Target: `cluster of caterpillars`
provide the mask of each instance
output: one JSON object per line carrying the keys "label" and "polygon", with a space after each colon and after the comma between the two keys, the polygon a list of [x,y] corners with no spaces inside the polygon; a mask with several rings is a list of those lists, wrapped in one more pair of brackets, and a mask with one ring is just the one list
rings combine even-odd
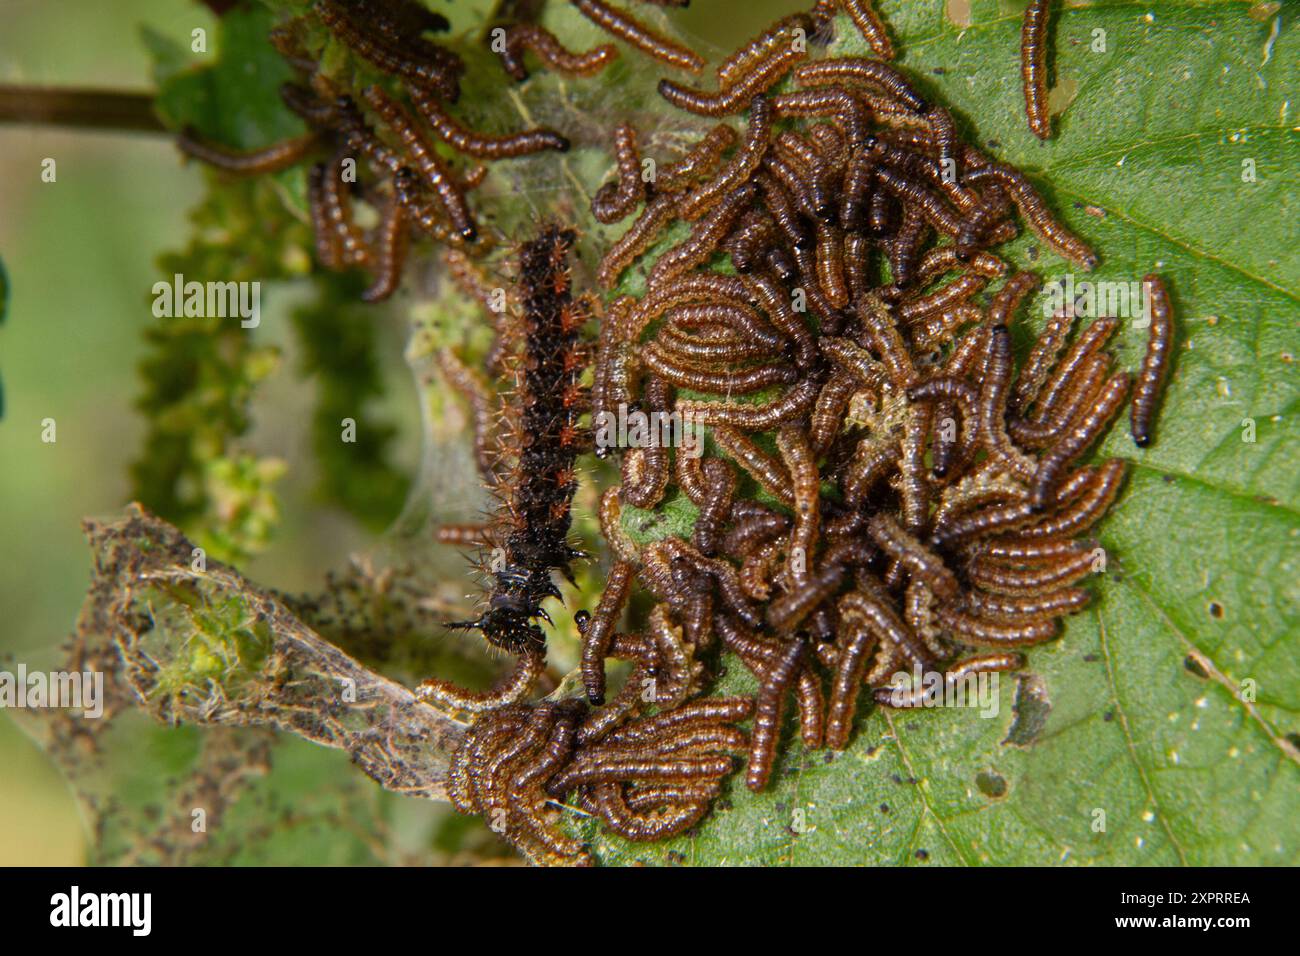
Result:
{"label": "cluster of caterpillars", "polygon": [[[804,748],[847,747],[863,697],[892,708],[920,704],[924,692],[893,680],[918,668],[954,684],[973,674],[1023,667],[1023,649],[1053,639],[1063,617],[1084,607],[1099,552],[1085,537],[1113,504],[1125,475],[1122,460],[1083,463],[1130,398],[1134,441],[1148,445],[1174,341],[1169,294],[1158,275],[1145,277],[1151,341],[1135,383],[1106,350],[1119,321],[1105,316],[1079,326],[1070,303],[1045,322],[1024,361],[1014,359],[1011,330],[1039,277],[1012,269],[996,252],[1026,225],[1051,251],[1084,270],[1098,261],[1020,172],[964,140],[948,110],[923,98],[891,60],[894,42],[868,0],[824,0],[782,19],[724,59],[708,87],[663,79],[657,90],[672,107],[719,121],[647,183],[635,126],[614,130],[615,177],[593,196],[592,217],[604,224],[633,220],[598,263],[598,285],[615,291],[628,269],[645,269],[645,291],[590,311],[570,288],[571,231],[550,225],[522,247],[513,319],[501,318],[487,370],[517,389],[507,411],[520,448],[508,464],[489,438],[495,393],[486,377],[449,352],[441,357],[448,381],[471,398],[481,470],[503,503],[494,524],[443,529],[442,540],[496,550],[483,612],[468,626],[517,659],[501,685],[481,694],[432,678],[419,688],[423,700],[475,715],[448,779],[457,808],[481,815],[538,863],[589,863],[589,852],[559,824],[559,807],[576,804],[628,840],[655,840],[683,832],[703,818],[741,757],[749,789],[763,790],[774,775],[786,709],[793,708]],[[487,298],[473,259],[485,243],[463,194],[479,173],[451,169],[430,146],[429,132],[459,152],[490,160],[568,145],[554,130],[527,130],[512,141],[480,137],[451,118],[462,62],[424,36],[439,26],[409,6],[320,0],[315,13],[348,47],[398,81],[420,118],[382,88],[364,90],[362,104],[328,89],[288,29],[279,42],[308,78],[285,97],[316,131],[266,168],[276,168],[319,147],[364,155],[394,209],[446,247],[451,276],[472,296]],[[622,408],[682,417],[707,434],[702,457],[667,446],[594,449],[617,459],[622,479],[600,495],[600,525],[612,562],[593,611],[578,611],[584,697],[526,702],[545,665],[544,603],[577,554],[568,540],[577,455],[591,447],[589,422]],[[525,54],[576,77],[598,73],[618,52],[612,43],[575,54],[535,23],[511,23],[499,54],[509,76],[526,78]],[[351,224],[344,196],[321,176],[312,179],[322,265],[363,265],[380,257]],[[701,74],[704,58],[600,0],[574,0],[575,8],[615,38],[673,68]],[[1026,17],[1024,53],[1027,114],[1036,135],[1048,130],[1042,60],[1046,4],[1035,2]],[[697,513],[691,535],[636,542],[622,522],[626,507],[655,510],[670,502]],[[724,659],[739,661],[755,678],[752,697],[709,697]],[[850,22],[873,55],[828,57],[824,48]],[[593,313],[600,319],[590,395],[580,384],[590,356],[578,330]],[[688,236],[647,262],[645,257],[674,223],[686,224]],[[635,590],[652,597],[649,611],[624,627]],[[611,695],[605,668],[623,660],[632,670]]]}
{"label": "cluster of caterpillars", "polygon": [[[299,77],[281,89],[283,101],[310,129],[306,134],[253,151],[235,150],[185,131],[177,140],[184,153],[237,176],[274,172],[309,161],[308,202],[319,265],[333,271],[366,270],[372,278],[362,298],[373,303],[388,298],[399,286],[412,239],[425,239],[481,256],[496,239],[480,225],[468,195],[483,182],[489,166],[452,163],[438,147],[444,145],[468,160],[499,161],[548,151],[567,152],[570,140],[553,129],[538,127],[498,136],[469,128],[454,113],[466,65],[462,56],[429,37],[449,30],[448,20],[414,0],[317,0],[308,13],[277,26],[271,40]],[[548,67],[578,76],[592,76],[615,58],[616,48],[607,44],[581,54],[568,51],[544,28],[530,22],[507,25],[500,60],[507,75],[523,80],[525,52],[531,52]],[[320,67],[325,51],[322,42],[342,44],[355,59],[384,76],[384,82],[343,90]],[[576,0],[581,12],[628,41],[648,42],[657,36],[633,19],[598,0]],[[378,212],[378,224],[367,230],[358,225],[354,204],[362,202]]]}
{"label": "cluster of caterpillars", "polygon": [[[702,458],[668,446],[617,449],[623,481],[603,494],[600,518],[614,561],[594,613],[579,612],[587,705],[525,707],[515,698],[481,720],[455,771],[475,781],[508,741],[511,755],[523,721],[537,721],[536,751],[551,773],[529,803],[513,806],[516,840],[538,859],[584,861],[586,853],[547,821],[540,795],[573,801],[629,840],[659,839],[699,820],[733,753],[745,753],[747,787],[766,788],[774,771],[787,705],[805,748],[847,747],[864,694],[881,707],[917,706],[928,691],[896,681],[899,672],[939,673],[946,684],[1024,666],[1023,650],[1056,637],[1062,618],[1088,603],[1083,581],[1105,562],[1087,535],[1115,501],[1126,471],[1120,459],[1082,464],[1131,397],[1133,439],[1147,445],[1173,338],[1168,292],[1158,275],[1145,277],[1152,341],[1135,385],[1106,352],[1118,319],[1077,320],[1069,304],[1046,322],[1023,363],[1014,361],[1011,329],[1040,278],[1011,268],[995,251],[1027,224],[1052,251],[1085,270],[1098,260],[1092,249],[1057,219],[1025,175],[961,139],[949,112],[919,95],[902,72],[880,58],[819,56],[794,35],[827,36],[826,5],[786,18],[723,61],[714,90],[663,81],[659,92],[683,110],[724,120],[646,183],[636,129],[627,123],[614,131],[615,177],[595,195],[591,212],[601,223],[636,217],[600,263],[598,281],[613,289],[675,221],[688,224],[688,236],[652,259],[643,296],[615,296],[601,322],[592,398],[593,413],[628,408],[679,415],[708,431]],[[623,508],[655,509],[673,499],[688,499],[698,512],[692,534],[635,544],[622,525]],[[743,717],[736,699],[706,696],[726,651],[752,672],[758,689]],[[510,802],[501,778],[458,796],[458,806],[481,812]],[[635,634],[620,629],[630,596],[639,587],[656,601]],[[619,731],[681,716],[691,735]],[[606,664],[614,658],[632,663],[631,676],[608,698]],[[518,755],[515,774],[538,765]]]}

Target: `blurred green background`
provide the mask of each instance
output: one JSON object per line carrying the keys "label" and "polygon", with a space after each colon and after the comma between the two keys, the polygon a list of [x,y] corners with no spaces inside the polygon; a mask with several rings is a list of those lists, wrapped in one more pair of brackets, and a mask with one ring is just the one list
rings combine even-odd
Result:
{"label": "blurred green background", "polygon": [[[134,405],[140,387],[135,367],[144,353],[141,331],[152,321],[150,288],[159,278],[158,253],[183,247],[190,229],[186,212],[203,197],[204,181],[163,136],[112,134],[0,125],[0,254],[11,284],[8,320],[0,330],[0,369],[6,402],[0,429],[0,540],[0,666],[49,670],[76,617],[88,580],[89,554],[79,525],[83,516],[113,516],[129,499],[128,465],[139,453],[144,427]],[[4,30],[0,32],[0,82],[138,90],[149,86],[149,61],[139,33],[142,23],[188,47],[191,30],[213,25],[211,13],[190,0],[142,0],[110,5],[83,0],[6,2]],[[248,566],[248,572],[290,590],[311,588],[351,550],[364,546],[368,538],[349,518],[314,507],[305,428],[311,409],[311,388],[287,373],[296,363],[284,316],[295,290],[264,290],[263,338],[285,349],[283,369],[263,392],[249,446],[289,461],[291,472],[282,484],[285,523],[272,549]],[[0,714],[0,864],[69,864],[83,861],[85,839],[75,803],[64,781],[7,711]],[[406,424],[399,461],[412,466],[417,458],[413,393],[401,358],[401,330],[393,328],[385,345],[396,416]],[[39,174],[45,157],[57,161],[57,182],[42,183]],[[58,424],[55,444],[41,442],[41,422],[50,417]]]}
{"label": "blurred green background", "polygon": [[[183,164],[167,138],[0,125],[0,255],[11,285],[8,318],[0,330],[0,376],[5,394],[0,438],[0,669],[54,667],[81,603],[91,563],[79,523],[84,516],[112,516],[129,500],[128,465],[139,451],[144,426],[133,405],[140,389],[135,367],[144,353],[141,333],[151,323],[150,287],[161,277],[155,260],[162,251],[183,248],[189,231],[186,213],[204,195],[201,172]],[[192,0],[139,0],[108,4],[94,0],[6,0],[0,40],[0,82],[139,90],[149,86],[149,59],[139,31],[143,24],[187,47],[192,29],[213,26],[212,13]],[[264,288],[261,338],[284,349],[282,369],[259,393],[249,448],[287,460],[290,473],[279,485],[284,521],[270,549],[242,569],[259,582],[288,590],[313,588],[324,572],[373,540],[353,520],[316,502],[307,429],[312,399],[311,384],[299,381],[286,311],[301,290]],[[0,711],[0,865],[83,863],[88,848],[82,820],[67,783],[8,711]],[[413,470],[419,458],[417,397],[401,355],[405,331],[394,321],[383,331],[382,358],[388,393],[381,413],[401,427],[394,461]],[[751,34],[789,4],[778,0],[741,4],[702,3],[673,15],[681,34],[705,49]],[[320,773],[351,779],[345,755],[293,743],[278,747],[271,789],[291,790],[284,775],[304,766],[298,785]],[[429,846],[432,819],[447,816],[444,808],[385,798],[388,831],[407,847]],[[193,732],[147,728],[136,773],[163,800],[176,781],[156,775],[152,762],[168,763],[156,750],[193,751]],[[394,859],[379,852],[331,853],[327,826],[320,853],[294,853],[291,862],[338,862]],[[57,182],[41,183],[41,162],[48,157],[57,161]],[[41,422],[48,417],[57,421],[57,442],[41,442]]]}
{"label": "blurred green background", "polygon": [[[5,661],[48,669],[72,624],[87,582],[88,554],[78,524],[82,515],[107,514],[121,507],[128,493],[127,464],[137,448],[143,429],[132,408],[141,329],[150,317],[147,298],[159,250],[182,242],[188,228],[182,211],[200,196],[201,180],[178,164],[174,150],[161,137],[88,134],[53,129],[0,126],[0,253],[11,283],[8,321],[0,330],[0,373],[4,384],[5,412],[0,431],[0,649]],[[164,0],[110,5],[91,2],[61,3],[58,17],[40,0],[9,0],[0,37],[0,81],[13,84],[65,84],[141,90],[149,74],[136,23],[144,19],[169,35],[183,37],[206,12],[193,5]],[[75,804],[61,777],[6,713],[0,713],[0,864],[68,864],[82,861],[84,837]],[[57,422],[57,443],[41,443],[39,423],[48,416]],[[40,182],[41,161],[56,159],[58,180]]]}

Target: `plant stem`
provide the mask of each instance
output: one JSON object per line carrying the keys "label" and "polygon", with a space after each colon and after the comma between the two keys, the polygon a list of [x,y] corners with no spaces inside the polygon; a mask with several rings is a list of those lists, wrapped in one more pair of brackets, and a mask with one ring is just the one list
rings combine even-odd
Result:
{"label": "plant stem", "polygon": [[43,87],[0,84],[0,123],[18,123],[114,131],[163,133],[168,132],[153,112],[153,94],[146,92],[127,92],[65,87]]}

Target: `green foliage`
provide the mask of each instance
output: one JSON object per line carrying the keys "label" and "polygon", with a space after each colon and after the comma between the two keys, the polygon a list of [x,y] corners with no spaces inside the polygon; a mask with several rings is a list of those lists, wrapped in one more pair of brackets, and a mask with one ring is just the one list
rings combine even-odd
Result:
{"label": "green foliage", "polygon": [[[1296,363],[1300,254],[1288,231],[1297,211],[1288,178],[1298,159],[1287,97],[1296,84],[1300,39],[1274,15],[1259,22],[1244,5],[1169,1],[1064,8],[1054,20],[1056,99],[1068,100],[1050,143],[1035,141],[1023,118],[1017,55],[1021,4],[971,0],[968,24],[951,23],[945,3],[881,3],[905,66],[929,95],[950,105],[968,136],[1027,171],[1068,225],[1098,247],[1103,265],[1088,279],[1131,282],[1152,270],[1167,276],[1175,298],[1179,349],[1153,448],[1138,452],[1120,426],[1098,454],[1130,459],[1133,473],[1115,513],[1098,530],[1109,561],[1090,608],[1070,621],[1059,641],[1033,651],[1025,674],[1002,680],[990,717],[968,709],[864,713],[844,754],[806,753],[787,727],[772,788],[754,796],[735,783],[697,833],[660,845],[627,845],[575,814],[572,822],[604,863],[785,864],[1296,863],[1300,853],[1293,797],[1300,779],[1300,663],[1297,659],[1300,504]],[[164,515],[200,527],[214,520],[212,463],[232,460],[255,387],[275,360],[236,326],[217,329],[171,319],[150,333],[155,352],[144,368],[151,439],[136,473],[138,494]],[[382,387],[373,359],[373,326],[346,281],[330,279],[295,319],[304,347],[303,371],[318,379],[319,402],[312,426],[326,496],[377,526],[400,498],[403,478],[384,462],[392,427],[359,417]],[[230,145],[252,147],[301,131],[274,94],[284,72],[265,44],[267,13],[253,9],[224,17],[222,44],[243,43],[249,68],[183,69],[180,51],[159,49],[162,115]],[[698,124],[673,113],[652,94],[655,73],[628,52],[599,80],[576,84],[539,71],[522,90],[469,89],[462,105],[466,118],[494,131],[528,120],[584,130],[630,116],[660,156],[696,135]],[[175,272],[265,279],[307,272],[298,173],[255,184],[222,184],[196,218],[202,233]],[[489,181],[481,197],[508,235],[544,214],[571,216],[582,226],[587,260],[622,230],[591,223],[586,200],[610,168],[603,131],[591,131],[570,154],[514,164],[507,190]],[[254,548],[272,520],[256,463],[224,471],[246,525],[220,542],[231,555]],[[689,530],[694,510],[679,496],[652,513],[626,508],[624,522],[638,541]],[[1007,258],[1052,280],[1068,267],[1030,234],[1009,245]],[[596,38],[569,5],[550,4],[545,21],[575,49]],[[1137,366],[1146,333],[1126,326],[1118,344],[1121,363]],[[744,669],[732,665],[718,692],[753,691]],[[333,75],[366,70],[333,47],[325,66]],[[841,20],[837,53],[862,51],[852,26]],[[337,441],[343,417],[358,419],[357,445]],[[625,291],[640,292],[649,257],[625,277]],[[1042,309],[1037,299],[1024,310],[1036,329]],[[1244,160],[1252,160],[1257,180],[1243,181]],[[435,303],[439,321],[455,308]]]}
{"label": "green foliage", "polygon": [[[160,514],[194,532],[218,556],[232,559],[246,556],[264,546],[273,520],[246,521],[253,513],[272,520],[274,511],[265,502],[266,486],[278,473],[273,460],[254,461],[234,447],[250,426],[249,406],[256,387],[280,364],[278,350],[256,344],[249,329],[242,328],[237,318],[174,315],[161,317],[144,333],[150,350],[139,367],[144,386],[137,404],[149,422],[141,458],[132,466],[133,496]],[[282,217],[282,205],[266,183],[244,182],[228,184],[191,215],[199,233],[185,252],[160,259],[161,274],[246,281],[290,274],[261,224],[273,215]]]}
{"label": "green foliage", "polygon": [[[145,334],[151,350],[140,366],[145,388],[137,404],[150,424],[141,456],[132,468],[133,495],[161,515],[185,527],[218,558],[242,559],[264,548],[279,517],[269,486],[284,472],[282,463],[238,450],[237,443],[250,427],[250,406],[257,386],[279,366],[278,350],[256,343],[253,332],[230,318],[163,316]],[[188,53],[146,29],[145,41],[155,58],[159,116],[175,128],[190,128],[236,147],[252,147],[301,131],[301,124],[279,104],[278,85],[289,77],[288,68],[266,41],[271,21],[265,9],[239,8],[222,18],[210,64],[188,65]],[[205,202],[190,215],[196,232],[187,250],[160,258],[161,275],[220,281],[263,282],[302,275],[311,267],[305,252],[311,236],[304,224],[285,214],[285,184],[278,180],[229,181],[213,176],[214,186]]]}
{"label": "green foliage", "polygon": [[259,5],[240,5],[221,17],[215,41],[218,56],[208,65],[182,70],[183,52],[147,33],[145,39],[156,59],[156,77],[161,83],[154,105],[160,117],[171,129],[194,128],[200,135],[235,148],[253,149],[305,131],[302,122],[283,105],[278,92],[280,85],[294,78],[293,70],[269,42],[269,32],[275,21],[270,11]]}
{"label": "green foliage", "polygon": [[[1285,104],[1297,78],[1300,38],[1239,8],[1183,3],[1066,8],[1054,26],[1057,85],[1077,92],[1047,145],[1033,139],[1023,118],[1017,62],[1020,9],[977,0],[965,30],[945,20],[943,4],[883,3],[908,68],[998,155],[1027,169],[1071,227],[1097,245],[1104,263],[1089,279],[1135,281],[1151,270],[1168,277],[1175,297],[1178,352],[1153,449],[1136,451],[1122,421],[1098,454],[1131,459],[1134,469],[1118,508],[1099,530],[1109,561],[1089,610],[1070,620],[1060,640],[1032,651],[1026,673],[1001,682],[995,717],[970,708],[869,712],[843,755],[804,751],[788,726],[773,787],[755,796],[736,783],[698,833],[663,844],[632,846],[577,820],[606,864],[652,863],[733,864],[1293,864],[1300,861],[1300,827],[1293,812],[1300,775],[1300,667],[1295,640],[1300,632],[1300,465],[1295,362],[1300,256],[1289,238],[1295,199],[1288,172],[1299,159]],[[1011,259],[1052,279],[1067,268],[1030,236],[1013,243]],[[1137,366],[1146,332],[1126,325],[1118,349],[1123,364]],[[752,691],[748,677],[732,667],[719,692]],[[1107,53],[1090,52],[1097,28],[1106,31]],[[1242,181],[1244,159],[1254,159],[1258,181]],[[840,31],[846,53],[859,44],[850,27]],[[682,519],[664,508],[668,529]],[[1040,325],[1038,301],[1025,310]]]}
{"label": "green foliage", "polygon": [[[317,282],[317,300],[294,311],[293,319],[302,347],[301,372],[316,384],[317,401],[311,424],[312,445],[318,460],[320,493],[325,501],[340,506],[377,531],[387,526],[400,510],[410,480],[389,462],[390,447],[398,429],[392,424],[366,416],[366,405],[385,393],[375,350],[377,337],[376,322],[383,314],[358,300],[360,285],[351,277],[323,276]],[[342,442],[340,435],[343,419],[355,420],[355,441]]]}

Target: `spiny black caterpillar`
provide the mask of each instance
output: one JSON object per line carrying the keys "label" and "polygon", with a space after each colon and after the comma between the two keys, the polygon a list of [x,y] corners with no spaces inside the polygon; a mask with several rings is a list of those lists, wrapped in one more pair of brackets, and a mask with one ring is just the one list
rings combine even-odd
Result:
{"label": "spiny black caterpillar", "polygon": [[588,315],[585,306],[571,297],[568,256],[577,234],[549,225],[522,249],[520,267],[521,297],[524,311],[525,341],[515,440],[505,443],[519,448],[514,477],[503,484],[502,540],[489,567],[494,581],[485,611],[475,620],[447,624],[450,628],[479,630],[489,643],[515,654],[544,654],[546,638],[534,619],[550,620],[540,602],[560,595],[551,577],[556,569],[572,581],[570,561],[585,555],[570,545],[571,504],[576,485],[574,461],[584,442],[578,421],[589,400],[579,380],[586,363],[579,332]]}

